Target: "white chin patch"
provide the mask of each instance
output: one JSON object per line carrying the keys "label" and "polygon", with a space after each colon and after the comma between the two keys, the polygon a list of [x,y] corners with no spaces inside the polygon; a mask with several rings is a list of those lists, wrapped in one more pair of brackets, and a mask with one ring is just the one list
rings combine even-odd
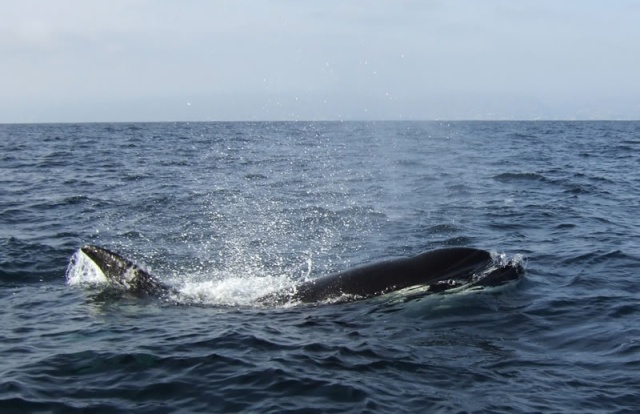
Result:
{"label": "white chin patch", "polygon": [[67,285],[99,285],[107,283],[108,279],[96,264],[86,255],[81,250],[77,250],[72,256],[66,272]]}

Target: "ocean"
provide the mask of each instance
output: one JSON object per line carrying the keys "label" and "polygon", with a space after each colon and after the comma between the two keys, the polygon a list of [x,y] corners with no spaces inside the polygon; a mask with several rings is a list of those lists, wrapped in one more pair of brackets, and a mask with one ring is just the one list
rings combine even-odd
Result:
{"label": "ocean", "polygon": [[[301,122],[18,124],[0,125],[0,391],[0,413],[189,413],[194,412],[321,413],[499,413],[526,412],[637,413],[640,403],[640,122]],[[496,288],[406,298],[394,293],[356,302],[276,306],[257,305],[255,299],[270,291],[358,265],[450,246],[474,246],[507,257],[521,256],[527,265],[524,279]],[[167,283],[180,287],[180,293],[167,298],[140,298],[114,292],[70,264],[72,256],[86,243],[107,247],[133,259]]]}

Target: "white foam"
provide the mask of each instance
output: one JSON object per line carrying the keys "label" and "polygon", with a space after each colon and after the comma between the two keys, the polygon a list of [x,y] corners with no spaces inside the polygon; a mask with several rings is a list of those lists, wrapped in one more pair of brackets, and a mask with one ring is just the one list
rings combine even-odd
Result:
{"label": "white foam", "polygon": [[184,304],[220,305],[225,306],[255,306],[257,299],[274,292],[293,287],[295,283],[291,278],[285,275],[273,276],[256,275],[238,276],[227,275],[223,277],[218,276],[210,280],[201,281],[202,277],[185,277],[183,282],[170,295],[169,299],[174,302]]}

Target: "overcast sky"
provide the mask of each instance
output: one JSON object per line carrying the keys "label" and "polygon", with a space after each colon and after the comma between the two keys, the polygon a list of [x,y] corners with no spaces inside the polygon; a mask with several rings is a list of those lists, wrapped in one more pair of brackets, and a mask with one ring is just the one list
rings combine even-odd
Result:
{"label": "overcast sky", "polygon": [[29,122],[277,120],[464,119],[640,119],[640,0],[417,0],[413,1],[195,0],[0,0],[0,123]]}

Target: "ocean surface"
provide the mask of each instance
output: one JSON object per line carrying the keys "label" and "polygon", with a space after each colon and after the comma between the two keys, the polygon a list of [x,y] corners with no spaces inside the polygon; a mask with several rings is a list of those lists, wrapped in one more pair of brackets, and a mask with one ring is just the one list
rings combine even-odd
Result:
{"label": "ocean surface", "polygon": [[[526,412],[635,413],[640,412],[640,122],[250,122],[242,123],[152,123],[0,125],[0,413],[164,413],[215,412],[304,413]],[[510,257],[521,254],[526,262],[525,279],[499,288],[407,298],[395,293],[358,302],[271,307],[255,305],[256,298],[274,290],[349,267],[447,246],[472,246]],[[71,258],[84,243],[109,247],[136,261],[180,290],[170,298],[141,298],[110,293],[104,284],[70,264]]]}

